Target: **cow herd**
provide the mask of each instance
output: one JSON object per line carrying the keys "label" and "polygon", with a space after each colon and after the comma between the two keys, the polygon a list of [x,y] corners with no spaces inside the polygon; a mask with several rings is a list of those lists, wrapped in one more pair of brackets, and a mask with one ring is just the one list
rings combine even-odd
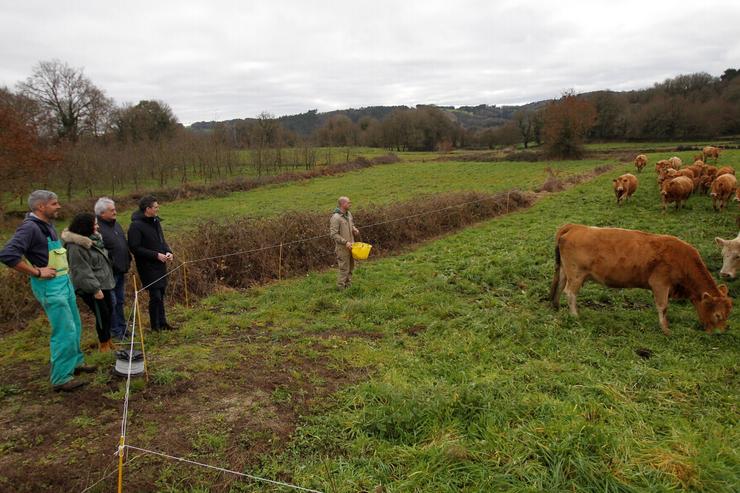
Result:
{"label": "cow herd", "polygon": [[[717,163],[720,153],[720,149],[712,146],[703,147],[702,153],[695,156],[693,164],[684,167],[681,159],[676,156],[656,162],[655,169],[659,191],[664,213],[669,203],[675,203],[676,209],[680,209],[691,195],[710,195],[714,210],[720,212],[726,207],[729,200],[735,195],[736,199],[740,199],[740,189],[738,189],[734,169],[729,166],[718,167]],[[634,175],[627,173],[612,181],[618,204],[628,199],[636,191],[638,184],[638,178]],[[647,155],[641,154],[635,157],[634,162],[637,172],[641,173],[648,164]],[[708,164],[709,158],[713,159],[714,165]]]}
{"label": "cow herd", "polygon": [[[698,252],[693,246],[675,237],[617,228],[599,228],[569,223],[559,229],[556,236],[555,262],[556,266],[550,296],[553,307],[558,309],[561,291],[567,295],[570,312],[577,316],[576,296],[583,283],[590,280],[609,287],[650,289],[653,293],[662,331],[667,335],[669,331],[667,312],[669,298],[687,299],[691,301],[705,330],[710,333],[715,329],[724,330],[734,302],[726,285],[717,285]],[[734,168],[727,166],[717,167],[721,149],[707,145],[694,159],[693,164],[684,167],[681,159],[676,156],[658,161],[654,166],[664,214],[669,203],[675,203],[677,211],[691,195],[710,195],[714,211],[721,212],[733,195],[740,200]],[[714,239],[722,251],[723,265],[719,275],[724,278],[734,278],[740,266],[740,235],[733,240]],[[637,191],[639,180],[635,175],[627,173],[613,180],[613,188],[618,205],[628,200]],[[640,154],[633,160],[638,174],[648,165],[647,155]]]}

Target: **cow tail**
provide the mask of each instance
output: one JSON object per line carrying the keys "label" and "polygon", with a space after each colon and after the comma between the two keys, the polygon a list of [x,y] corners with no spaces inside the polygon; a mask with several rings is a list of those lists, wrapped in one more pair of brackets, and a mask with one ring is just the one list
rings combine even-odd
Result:
{"label": "cow tail", "polygon": [[551,285],[550,296],[550,301],[553,308],[557,310],[559,307],[556,302],[556,298],[559,287],[560,278],[561,260],[560,250],[559,246],[559,242],[556,242],[555,251],[555,268],[554,277]]}

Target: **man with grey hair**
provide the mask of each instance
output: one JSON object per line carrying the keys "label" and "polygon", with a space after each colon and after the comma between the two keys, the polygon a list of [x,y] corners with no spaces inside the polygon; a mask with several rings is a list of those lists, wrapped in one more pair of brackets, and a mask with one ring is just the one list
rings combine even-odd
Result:
{"label": "man with grey hair", "polygon": [[115,288],[111,291],[112,297],[113,311],[110,330],[112,336],[121,339],[125,339],[127,326],[124,311],[125,277],[130,268],[131,256],[124,230],[116,220],[117,212],[114,201],[107,197],[100,197],[94,206],[94,210],[98,220],[99,230],[103,239],[104,245],[112,264],[115,281]]}
{"label": "man with grey hair", "polygon": [[351,252],[354,241],[354,235],[359,233],[358,229],[355,227],[352,215],[350,212],[351,205],[351,201],[347,196],[343,196],[338,199],[338,204],[333,213],[330,219],[330,236],[335,245],[335,252],[337,256],[338,266],[338,270],[337,285],[339,289],[345,289],[350,287],[352,278],[352,274],[354,267],[354,261]]}
{"label": "man with grey hair", "polygon": [[68,274],[67,255],[51,221],[58,216],[61,206],[55,193],[44,190],[36,190],[29,195],[28,204],[31,211],[10,240],[0,252],[0,262],[19,272],[30,276],[31,288],[34,295],[41,304],[49,320],[51,327],[50,350],[51,374],[51,383],[55,391],[72,391],[87,383],[73,377],[81,372],[94,372],[96,367],[84,365],[84,358],[80,347],[81,335],[81,323],[76,301],[76,295]]}

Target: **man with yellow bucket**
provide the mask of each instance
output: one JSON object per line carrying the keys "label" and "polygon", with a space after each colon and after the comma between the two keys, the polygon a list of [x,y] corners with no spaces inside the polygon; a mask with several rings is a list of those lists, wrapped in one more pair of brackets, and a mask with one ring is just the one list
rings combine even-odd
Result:
{"label": "man with yellow bucket", "polygon": [[[337,286],[341,289],[345,289],[351,286],[352,272],[354,268],[353,247],[355,244],[354,235],[359,234],[359,230],[355,227],[352,215],[350,211],[351,205],[350,198],[343,196],[338,199],[338,205],[330,219],[330,236],[335,245],[335,251],[337,256],[338,268]],[[356,249],[355,256],[363,256],[366,258],[370,250],[365,247],[363,252],[358,251],[366,244],[356,243]]]}

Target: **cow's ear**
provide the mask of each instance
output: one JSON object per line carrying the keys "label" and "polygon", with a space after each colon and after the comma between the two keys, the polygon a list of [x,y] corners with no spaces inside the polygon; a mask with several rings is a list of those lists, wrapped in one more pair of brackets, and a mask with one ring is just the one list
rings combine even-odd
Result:
{"label": "cow's ear", "polygon": [[704,292],[702,295],[702,301],[704,301],[711,298],[711,296],[708,292]]}
{"label": "cow's ear", "polygon": [[616,183],[617,181],[617,179],[613,179],[613,183]]}
{"label": "cow's ear", "polygon": [[717,245],[721,248],[724,246],[725,240],[721,238],[717,237],[715,237],[715,241]]}
{"label": "cow's ear", "polygon": [[728,289],[726,285],[724,284],[718,286],[719,291],[723,297],[727,296],[728,292]]}

